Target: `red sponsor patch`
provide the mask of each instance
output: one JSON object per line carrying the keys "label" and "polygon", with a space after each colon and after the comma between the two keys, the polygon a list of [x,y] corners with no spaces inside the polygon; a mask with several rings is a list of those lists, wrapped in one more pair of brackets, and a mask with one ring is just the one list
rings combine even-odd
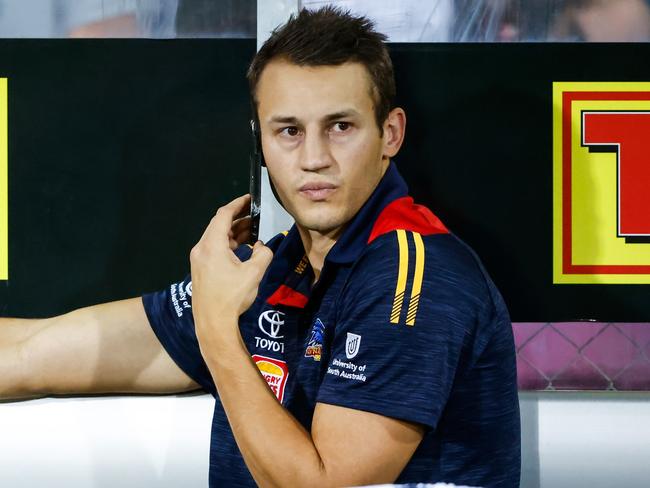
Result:
{"label": "red sponsor patch", "polygon": [[286,384],[289,373],[286,362],[280,360],[259,355],[253,355],[252,357],[265,380],[280,403],[282,403]]}

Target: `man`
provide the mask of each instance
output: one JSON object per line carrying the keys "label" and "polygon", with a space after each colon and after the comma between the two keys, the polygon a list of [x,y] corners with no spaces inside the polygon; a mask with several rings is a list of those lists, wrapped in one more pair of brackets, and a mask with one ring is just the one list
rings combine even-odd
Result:
{"label": "man", "polygon": [[[476,257],[427,209],[413,203],[392,159],[398,152],[405,134],[405,111],[392,105],[395,90],[391,62],[381,36],[368,20],[326,8],[315,12],[303,11],[274,33],[257,54],[248,72],[266,163],[279,198],[297,224],[266,244],[242,245],[248,238],[247,195],[219,209],[191,254],[191,276],[161,292],[138,299],[92,307],[41,322],[9,321],[0,325],[0,371],[14,377],[0,377],[0,396],[15,397],[64,392],[172,392],[204,388],[215,396],[210,465],[211,486],[345,486],[374,483],[443,481],[478,486],[519,486],[519,421],[513,337],[505,304]],[[45,366],[54,353],[61,357],[57,370]],[[9,366],[18,364],[22,367],[10,374]]]}

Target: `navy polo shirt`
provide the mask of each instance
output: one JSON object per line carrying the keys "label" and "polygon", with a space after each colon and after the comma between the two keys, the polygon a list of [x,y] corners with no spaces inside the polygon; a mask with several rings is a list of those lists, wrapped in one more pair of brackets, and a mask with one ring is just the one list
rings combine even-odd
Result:
{"label": "navy polo shirt", "polygon": [[[370,412],[425,425],[424,438],[396,482],[442,482],[475,486],[518,487],[520,471],[520,433],[514,343],[508,313],[500,295],[475,254],[424,207],[414,204],[393,162],[381,182],[329,252],[317,283],[312,288],[313,274],[296,227],[266,243],[275,255],[261,282],[258,295],[251,308],[240,317],[240,333],[259,370],[278,400],[309,431],[317,401]],[[210,450],[210,486],[256,486],[238,449],[212,379],[200,353],[191,310],[191,285],[190,276],[160,292],[143,296],[143,303],[152,328],[168,353],[186,373],[216,398]],[[242,261],[250,257],[251,249],[244,245],[235,251]],[[270,460],[282,453],[268,452]]]}

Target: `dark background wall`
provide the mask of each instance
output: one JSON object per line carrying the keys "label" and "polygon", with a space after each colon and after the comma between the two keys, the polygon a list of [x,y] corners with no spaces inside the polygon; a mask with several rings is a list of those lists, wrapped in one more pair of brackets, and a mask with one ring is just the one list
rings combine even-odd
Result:
{"label": "dark background wall", "polygon": [[[247,190],[250,116],[245,70],[255,51],[255,40],[4,40],[0,41],[0,76],[9,78],[9,195],[10,281],[0,283],[0,315],[43,317],[97,302],[129,297],[160,288],[184,275],[189,268],[188,253],[217,207]],[[552,81],[648,81],[648,45],[460,44],[392,44],[400,102],[409,115],[405,148],[396,159],[417,200],[430,206],[449,227],[477,251],[504,295],[515,321],[556,321],[588,318],[611,321],[650,321],[645,285],[552,285]]]}
{"label": "dark background wall", "polygon": [[400,102],[406,107],[409,118],[405,146],[397,159],[416,199],[426,203],[462,238],[476,250],[505,297],[514,321],[553,322],[588,319],[619,322],[649,322],[648,285],[552,285],[552,186],[553,166],[552,83],[562,81],[648,81],[650,77],[648,44],[423,44],[395,45],[393,51]]}
{"label": "dark background wall", "polygon": [[247,190],[249,147],[248,127],[249,109],[245,79],[246,66],[255,51],[254,40],[204,41],[179,40],[169,41],[101,41],[3,40],[0,44],[0,75],[9,78],[9,191],[10,281],[0,284],[0,299],[3,315],[40,316],[63,312],[84,305],[133,296],[162,287],[184,276],[189,268],[188,253],[217,207]]}

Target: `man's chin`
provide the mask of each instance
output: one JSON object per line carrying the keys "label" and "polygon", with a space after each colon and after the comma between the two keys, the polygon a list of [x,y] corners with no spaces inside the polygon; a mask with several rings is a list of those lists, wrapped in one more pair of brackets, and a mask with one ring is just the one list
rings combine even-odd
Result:
{"label": "man's chin", "polygon": [[346,223],[339,220],[341,219],[325,218],[322,216],[296,216],[295,220],[298,225],[304,229],[322,234],[329,234],[342,227]]}

